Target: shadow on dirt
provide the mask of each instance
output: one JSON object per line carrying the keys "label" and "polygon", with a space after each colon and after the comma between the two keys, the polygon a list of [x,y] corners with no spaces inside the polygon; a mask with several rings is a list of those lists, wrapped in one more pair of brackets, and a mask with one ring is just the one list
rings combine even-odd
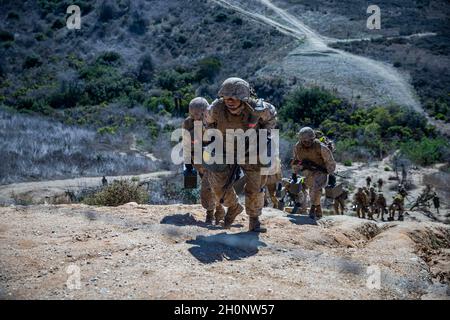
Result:
{"label": "shadow on dirt", "polygon": [[199,236],[194,240],[189,240],[185,242],[194,246],[188,250],[195,258],[201,262],[206,264],[218,262],[225,260],[240,260],[249,257],[258,253],[258,247],[266,247],[266,244],[259,240],[259,234],[254,232],[245,232],[234,234],[228,234],[224,232],[219,234],[208,236]]}
{"label": "shadow on dirt", "polygon": [[308,216],[302,215],[294,215],[290,214],[287,216],[289,219],[289,221],[295,224],[300,225],[317,225],[317,222],[312,219]]}
{"label": "shadow on dirt", "polygon": [[[222,226],[216,225],[207,224],[203,221],[200,221],[196,220],[194,216],[190,213],[185,213],[187,214],[176,214],[168,216],[166,216],[159,222],[162,224],[168,224],[181,227],[182,226],[196,226],[204,228],[211,230],[215,230],[222,229]],[[234,224],[233,227],[243,227],[243,225],[239,224]]]}

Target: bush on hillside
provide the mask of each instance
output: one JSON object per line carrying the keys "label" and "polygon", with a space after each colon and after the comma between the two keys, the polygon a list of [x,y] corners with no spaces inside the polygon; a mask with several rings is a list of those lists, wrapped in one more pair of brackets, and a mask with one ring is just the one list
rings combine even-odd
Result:
{"label": "bush on hillside", "polygon": [[139,204],[144,204],[148,203],[149,196],[145,189],[139,186],[137,182],[126,180],[116,180],[112,182],[112,183],[93,195],[84,199],[84,203],[89,205],[104,206],[119,206],[131,202],[135,202]]}

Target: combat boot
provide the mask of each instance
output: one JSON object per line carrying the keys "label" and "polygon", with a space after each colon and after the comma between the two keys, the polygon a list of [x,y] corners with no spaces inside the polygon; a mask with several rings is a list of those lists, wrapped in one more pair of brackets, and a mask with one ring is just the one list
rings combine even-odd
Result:
{"label": "combat boot", "polygon": [[239,202],[236,206],[228,208],[227,213],[224,220],[224,228],[227,229],[231,228],[231,226],[235,219],[244,209],[244,208]]}
{"label": "combat boot", "polygon": [[263,233],[267,232],[267,229],[261,226],[261,224],[259,220],[259,217],[250,217],[249,224],[249,232],[254,232]]}
{"label": "combat boot", "polygon": [[321,219],[323,214],[322,213],[321,205],[317,205],[315,208],[316,216],[317,214],[317,219]]}
{"label": "combat boot", "polygon": [[310,211],[309,212],[309,216],[312,220],[316,220],[316,213],[315,211],[316,209],[314,205],[311,205]]}
{"label": "combat boot", "polygon": [[295,203],[295,205],[293,209],[292,208],[292,213],[290,213],[294,215],[299,213],[300,205],[299,203]]}
{"label": "combat boot", "polygon": [[219,225],[222,220],[224,219],[225,215],[225,211],[223,207],[223,206],[219,205],[221,206],[216,207],[215,216],[215,224],[218,225]]}
{"label": "combat boot", "polygon": [[205,223],[208,224],[212,224],[214,219],[214,211],[212,210],[207,210],[206,215]]}

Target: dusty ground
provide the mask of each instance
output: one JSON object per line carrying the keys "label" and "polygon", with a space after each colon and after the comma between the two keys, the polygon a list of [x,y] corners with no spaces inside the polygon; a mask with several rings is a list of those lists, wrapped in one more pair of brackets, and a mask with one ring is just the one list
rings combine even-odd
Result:
{"label": "dusty ground", "polygon": [[[268,227],[268,233],[260,235],[244,232],[248,222],[244,214],[239,216],[234,227],[228,231],[202,224],[203,212],[200,206],[147,206],[129,204],[116,208],[91,207],[83,205],[46,205],[22,207],[0,207],[0,298],[39,299],[231,299],[410,299],[432,298],[449,299],[449,284],[450,227],[443,224],[430,222],[401,222],[377,223],[348,216],[329,216],[313,226],[307,216],[291,216],[274,209],[265,209],[263,219]],[[80,271],[80,289],[68,289],[67,282],[75,265]],[[369,276],[375,275],[380,270],[380,289],[367,287]]]}
{"label": "dusty ground", "polygon": [[[149,206],[129,204],[117,208],[93,207],[77,204],[54,205],[10,206],[0,207],[0,298],[39,299],[238,299],[242,298],[261,299],[448,299],[450,292],[450,226],[440,222],[448,222],[448,177],[438,167],[411,169],[407,178],[418,188],[411,189],[409,199],[415,199],[422,190],[425,181],[436,175],[443,179],[434,181],[443,203],[440,215],[427,215],[419,211],[408,211],[404,222],[373,222],[355,218],[350,210],[343,216],[327,216],[316,225],[305,216],[294,216],[274,209],[264,208],[263,220],[269,230],[267,234],[259,235],[245,232],[248,222],[245,214],[240,215],[233,229],[227,231],[203,224],[204,210],[198,205]],[[355,163],[350,167],[338,165],[338,171],[349,178],[346,182],[353,188],[365,184],[365,179],[369,174],[375,180],[381,177],[386,181],[383,191],[390,204],[397,182],[387,180],[394,173],[383,169],[389,165],[389,157],[380,162]],[[41,200],[44,195],[52,197],[68,189],[90,183],[97,185],[100,178],[90,178],[80,185],[79,180],[65,180],[1,186],[0,195],[8,196],[11,191],[31,193]],[[77,267],[80,272],[80,289],[67,288],[67,281],[75,279]],[[367,282],[380,270],[380,289],[367,287]],[[140,180],[166,178],[166,173],[155,173]]]}

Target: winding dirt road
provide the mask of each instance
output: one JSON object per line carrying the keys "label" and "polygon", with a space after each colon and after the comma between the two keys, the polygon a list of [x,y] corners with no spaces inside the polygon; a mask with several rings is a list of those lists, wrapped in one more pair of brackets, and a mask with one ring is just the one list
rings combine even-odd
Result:
{"label": "winding dirt road", "polygon": [[242,1],[230,0],[212,0],[216,3],[239,12],[252,19],[271,26],[282,32],[302,41],[299,47],[295,49],[282,61],[277,61],[259,71],[260,74],[282,74],[286,77],[294,77],[302,79],[307,83],[317,83],[331,89],[335,89],[346,97],[353,101],[356,99],[366,104],[394,103],[408,106],[419,112],[423,112],[419,102],[407,78],[390,65],[329,47],[328,44],[340,40],[322,36],[305,24],[295,16],[267,0]]}

